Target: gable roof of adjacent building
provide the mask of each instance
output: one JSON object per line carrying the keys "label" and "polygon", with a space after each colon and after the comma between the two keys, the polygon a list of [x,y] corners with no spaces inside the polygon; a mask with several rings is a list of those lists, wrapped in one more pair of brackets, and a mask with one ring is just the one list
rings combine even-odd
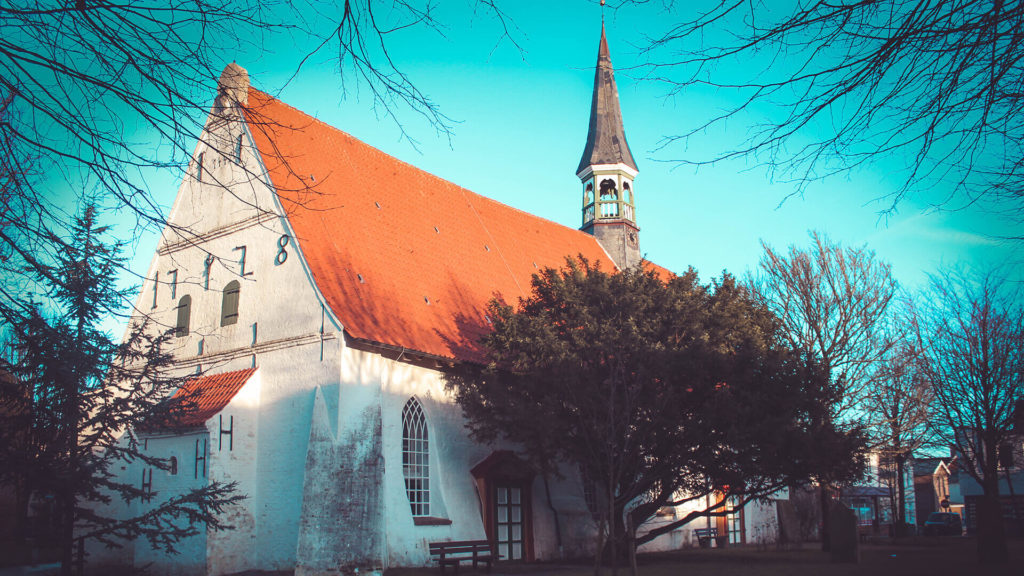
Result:
{"label": "gable roof of adjacent building", "polygon": [[[486,305],[495,296],[511,303],[530,294],[532,275],[545,267],[561,268],[569,257],[581,256],[609,270],[616,267],[593,236],[511,207],[468,190],[397,159],[258,90],[249,87],[243,108],[245,121],[316,285],[349,337],[439,357],[473,361],[483,360],[480,338],[487,330]],[[672,273],[646,261],[643,266],[668,278]]]}
{"label": "gable roof of adjacent building", "polygon": [[258,369],[254,367],[245,369],[213,374],[199,375],[187,378],[168,400],[167,410],[139,427],[142,432],[154,432],[203,427],[208,420],[222,411],[241,390]]}

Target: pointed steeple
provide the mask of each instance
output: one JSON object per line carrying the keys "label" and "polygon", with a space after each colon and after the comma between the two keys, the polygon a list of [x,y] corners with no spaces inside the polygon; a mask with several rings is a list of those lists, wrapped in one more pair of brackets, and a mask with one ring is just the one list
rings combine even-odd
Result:
{"label": "pointed steeple", "polygon": [[642,258],[639,246],[639,229],[636,222],[636,199],[633,186],[638,171],[625,137],[615,81],[603,21],[602,26],[587,143],[576,174],[581,181],[583,189],[582,231],[594,235],[620,270],[641,266]]}
{"label": "pointed steeple", "polygon": [[603,22],[602,26],[593,92],[590,121],[586,145],[576,173],[581,173],[587,166],[613,164],[625,164],[636,172],[637,168],[626,140],[620,108],[617,89]]}

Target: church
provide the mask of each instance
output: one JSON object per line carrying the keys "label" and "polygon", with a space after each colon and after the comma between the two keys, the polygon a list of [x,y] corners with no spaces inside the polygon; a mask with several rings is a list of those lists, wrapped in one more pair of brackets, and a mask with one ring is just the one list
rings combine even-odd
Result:
{"label": "church", "polygon": [[[178,555],[167,555],[138,540],[118,550],[90,550],[92,566],[151,565],[156,573],[221,575],[250,570],[294,570],[297,575],[339,574],[431,565],[429,542],[488,539],[505,561],[555,560],[592,554],[596,527],[578,471],[565,470],[561,478],[541,478],[522,464],[513,447],[480,445],[469,438],[460,409],[444,389],[444,374],[461,364],[481,362],[480,336],[489,329],[484,306],[494,296],[513,302],[529,293],[532,275],[543,267],[563,267],[567,256],[581,255],[607,269],[641,268],[672,274],[641,257],[638,224],[637,165],[627,143],[607,40],[602,25],[587,135],[579,167],[581,228],[569,228],[499,203],[411,166],[252,87],[247,72],[235,63],[225,67],[211,112],[175,201],[135,308],[174,332],[176,367],[184,374],[197,374],[185,387],[200,394],[199,411],[172,427],[141,433],[148,454],[170,459],[170,471],[127,465],[122,473],[161,500],[213,481],[236,482],[245,499],[225,512],[231,530],[205,532],[182,543]],[[693,529],[715,525],[728,543],[770,542],[776,532],[776,510],[772,503],[752,503],[729,517],[695,522],[645,545],[643,551],[696,545]],[[669,522],[687,511],[666,508],[657,518]]]}

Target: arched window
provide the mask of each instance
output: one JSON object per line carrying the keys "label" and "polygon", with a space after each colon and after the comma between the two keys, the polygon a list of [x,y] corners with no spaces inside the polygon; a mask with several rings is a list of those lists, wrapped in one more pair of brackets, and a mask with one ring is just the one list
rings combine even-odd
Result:
{"label": "arched window", "polygon": [[223,291],[222,306],[221,326],[224,326],[236,324],[238,320],[238,315],[240,291],[240,285],[237,280],[233,280],[226,285]]}
{"label": "arched window", "polygon": [[624,195],[624,200],[628,203],[633,204],[633,197],[629,182],[623,183]]}
{"label": "arched window", "polygon": [[182,337],[189,334],[190,322],[191,300],[190,295],[184,295],[179,301],[177,308],[177,318],[175,328],[175,337]]}
{"label": "arched window", "polygon": [[407,494],[413,516],[430,516],[429,444],[426,417],[419,401],[414,397],[408,400],[403,409],[402,416],[403,431],[402,448],[403,472]]}
{"label": "arched window", "polygon": [[617,196],[616,184],[614,180],[610,179],[604,179],[600,185],[600,199],[603,201],[613,201],[618,199]]}
{"label": "arched window", "polygon": [[588,182],[585,188],[585,195],[584,204],[585,206],[591,204],[593,201],[593,182]]}

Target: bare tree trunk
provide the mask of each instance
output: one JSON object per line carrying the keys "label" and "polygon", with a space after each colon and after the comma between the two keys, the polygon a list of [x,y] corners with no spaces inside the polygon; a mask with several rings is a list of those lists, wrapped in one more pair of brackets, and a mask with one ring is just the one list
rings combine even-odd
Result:
{"label": "bare tree trunk", "polygon": [[594,576],[600,576],[600,572],[601,560],[604,553],[604,548],[606,539],[607,527],[607,522],[602,519],[598,521],[598,535],[597,546],[595,550],[594,571]]}
{"label": "bare tree trunk", "polygon": [[629,556],[631,572],[631,576],[637,576],[636,549],[636,528],[633,524],[632,514],[627,515],[627,533],[629,541]]}
{"label": "bare tree trunk", "polygon": [[563,545],[561,532],[559,515],[557,510],[554,506],[552,501],[548,475],[545,473],[543,477],[548,506],[551,511],[553,516],[556,540],[559,552],[560,560],[563,555]]}
{"label": "bare tree trunk", "polygon": [[821,528],[820,532],[821,542],[821,550],[827,552],[831,551],[830,538],[830,509],[832,501],[831,494],[831,486],[826,482],[821,482],[819,487],[820,491],[819,497],[819,501],[821,509]]}
{"label": "bare tree trunk", "polygon": [[897,524],[895,532],[896,537],[905,537],[907,534],[906,513],[906,497],[904,481],[905,467],[905,457],[899,456],[896,463],[897,500]]}
{"label": "bare tree trunk", "polygon": [[1011,507],[1012,507],[1014,523],[1016,528],[1021,529],[1021,524],[1022,516],[1020,512],[1013,484],[1013,481],[1008,467],[1003,467],[1004,473],[1008,486],[1009,495],[1011,499]]}
{"label": "bare tree trunk", "polygon": [[608,534],[610,549],[611,572],[612,576],[617,576],[618,560],[617,554],[618,526],[619,522],[621,522],[621,518],[616,519],[615,509],[613,483],[609,477],[608,490],[608,505],[609,509],[608,528]]}
{"label": "bare tree trunk", "polygon": [[978,530],[977,549],[979,562],[983,564],[1002,564],[1008,562],[1008,551],[999,495],[998,476],[998,463],[995,457],[997,449],[995,443],[990,441],[985,441],[985,453],[986,457],[983,462],[982,479],[983,494],[978,505]]}
{"label": "bare tree trunk", "polygon": [[61,563],[60,572],[61,576],[71,576],[74,563],[74,535],[75,513],[75,498],[73,492],[73,488],[66,488],[61,499],[61,528],[60,541]]}

